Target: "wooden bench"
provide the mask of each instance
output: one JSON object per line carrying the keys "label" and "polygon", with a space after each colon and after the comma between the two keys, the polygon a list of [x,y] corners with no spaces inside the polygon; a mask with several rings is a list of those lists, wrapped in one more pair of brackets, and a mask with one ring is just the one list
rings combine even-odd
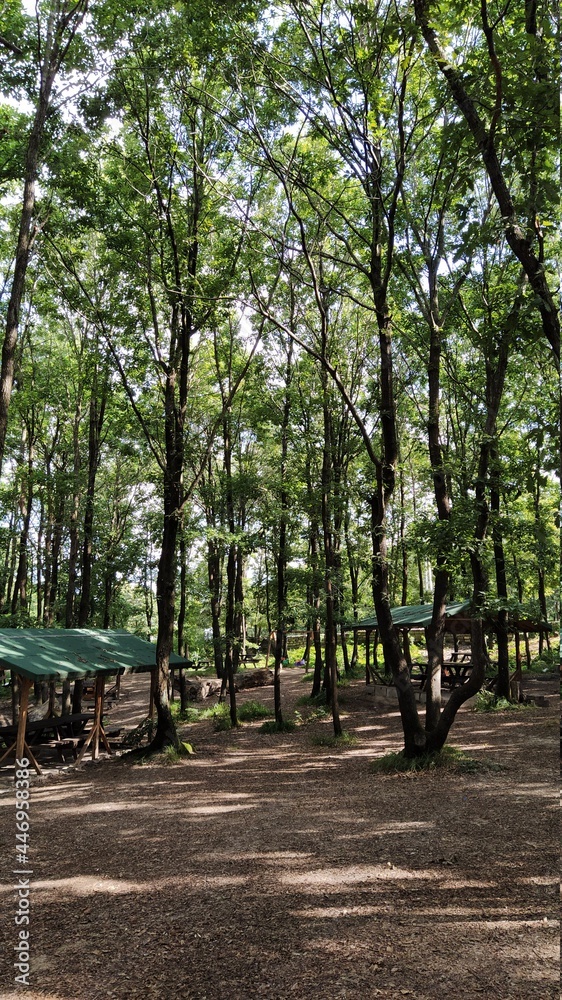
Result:
{"label": "wooden bench", "polygon": [[[61,761],[64,762],[66,752],[70,750],[75,761],[78,755],[78,749],[83,746],[87,738],[87,734],[83,733],[81,736],[65,737],[55,740],[48,744],[55,748]],[[110,730],[105,732],[107,739],[115,739],[120,736],[121,728]]]}
{"label": "wooden bench", "polygon": [[[85,728],[86,724],[94,718],[93,712],[87,713],[78,713],[62,716],[53,716],[38,720],[28,721],[26,725],[26,739],[29,744],[36,742],[43,733],[52,732],[57,740],[80,733]],[[8,742],[16,739],[18,729],[17,725],[0,726],[0,737],[7,747],[11,744]]]}

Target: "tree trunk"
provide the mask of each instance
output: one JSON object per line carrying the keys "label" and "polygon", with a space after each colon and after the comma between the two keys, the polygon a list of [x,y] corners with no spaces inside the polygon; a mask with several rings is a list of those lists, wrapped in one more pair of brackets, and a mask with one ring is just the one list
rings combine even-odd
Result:
{"label": "tree trunk", "polygon": [[490,505],[494,518],[492,532],[497,594],[500,604],[505,606],[499,606],[496,632],[498,651],[498,682],[496,690],[497,696],[509,700],[511,696],[510,685],[508,636],[507,580],[503,539],[499,521],[500,513],[500,504],[499,481],[500,476],[498,452],[494,449],[492,455],[492,483],[490,491]]}
{"label": "tree trunk", "polygon": [[95,484],[100,457],[100,440],[106,406],[107,388],[107,371],[98,399],[98,381],[96,368],[93,381],[89,412],[88,471],[84,515],[82,561],[81,593],[78,614],[78,627],[86,627],[90,614],[91,601],[92,549],[94,514]]}
{"label": "tree trunk", "polygon": [[519,225],[514,204],[499,157],[493,127],[487,128],[479,113],[475,102],[470,95],[465,81],[447,57],[438,40],[437,34],[428,19],[429,0],[416,0],[414,5],[416,20],[436,64],[446,80],[454,101],[465,118],[489,178],[500,211],[506,239],[512,251],[523,267],[535,295],[536,307],[540,313],[544,334],[551,347],[558,367],[560,362],[560,328],[559,311],[548,283],[547,273],[542,260],[533,252],[532,242]]}
{"label": "tree trunk", "polygon": [[221,634],[221,600],[222,558],[219,544],[213,539],[209,539],[208,543],[207,558],[208,575],[213,643],[213,653],[216,676],[221,679],[224,673],[224,669]]}
{"label": "tree trunk", "polygon": [[19,500],[20,512],[22,523],[19,541],[19,556],[12,598],[11,610],[13,615],[17,615],[18,609],[24,614],[28,611],[27,577],[28,571],[28,550],[33,498],[33,434],[27,426],[23,432],[23,442],[28,448],[28,457],[26,473],[22,481]]}
{"label": "tree trunk", "polygon": [[36,182],[40,160],[40,150],[49,109],[52,90],[56,76],[70,44],[84,16],[87,6],[87,0],[78,0],[70,14],[58,11],[58,5],[54,5],[48,17],[47,31],[43,43],[39,90],[31,132],[27,144],[25,159],[23,196],[11,289],[6,314],[6,322],[0,370],[0,472],[3,464],[9,409],[13,385],[21,303],[24,295],[26,274],[35,233]]}
{"label": "tree trunk", "polygon": [[76,592],[77,568],[79,547],[78,526],[78,520],[81,494],[80,483],[80,437],[81,405],[78,401],[75,412],[73,427],[73,495],[69,529],[70,543],[68,566],[68,579],[65,610],[65,627],[71,629],[74,625],[74,615]]}

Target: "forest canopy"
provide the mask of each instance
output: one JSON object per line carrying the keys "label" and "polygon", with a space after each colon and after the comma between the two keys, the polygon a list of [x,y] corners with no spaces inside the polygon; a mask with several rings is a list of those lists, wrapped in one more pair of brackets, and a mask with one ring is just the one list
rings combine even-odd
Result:
{"label": "forest canopy", "polygon": [[[454,3],[396,0],[186,3],[44,0],[36,8],[10,0],[0,13],[0,311],[4,335],[0,382],[0,624],[122,627],[157,640],[159,739],[174,742],[167,687],[170,650],[212,659],[231,678],[246,640],[276,635],[275,664],[279,669],[290,628],[312,634],[328,687],[335,691],[344,624],[376,610],[385,663],[397,686],[408,752],[443,744],[458,706],[482,685],[486,665],[485,618],[496,616],[500,682],[509,685],[507,638],[510,615],[552,622],[558,617],[559,324],[558,49],[556,14],[546,0]],[[426,602],[434,606],[426,643],[431,677],[425,721],[418,720],[400,634],[391,621],[391,607]],[[473,673],[444,709],[439,701],[445,602],[471,600]]]}

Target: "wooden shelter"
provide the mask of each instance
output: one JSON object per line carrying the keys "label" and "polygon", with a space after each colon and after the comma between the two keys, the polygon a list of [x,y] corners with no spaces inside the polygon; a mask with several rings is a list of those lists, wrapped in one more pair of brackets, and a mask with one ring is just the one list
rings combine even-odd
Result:
{"label": "wooden shelter", "polygon": [[[0,763],[15,751],[16,759],[28,758],[38,773],[42,772],[26,740],[26,732],[30,689],[34,682],[95,678],[93,726],[87,737],[80,754],[80,760],[91,743],[94,759],[98,756],[100,741],[111,752],[102,722],[105,679],[108,675],[135,672],[156,671],[156,645],[122,630],[82,629],[13,629],[0,629],[0,668],[11,671],[12,682],[19,676],[21,689],[20,708],[15,741],[0,759]],[[188,660],[172,652],[170,659],[170,665],[185,667],[189,665]]]}
{"label": "wooden shelter", "polygon": [[[391,610],[392,619],[395,626],[404,633],[406,659],[409,657],[407,634],[412,629],[426,629],[431,622],[433,611],[433,604],[430,602],[422,604],[397,607]],[[472,618],[470,610],[471,604],[469,600],[459,602],[450,602],[446,608],[444,632],[451,634],[455,639],[461,635],[470,635]],[[520,633],[552,632],[552,626],[543,621],[536,621],[510,614],[508,620],[508,631],[515,635],[517,651],[517,671],[521,670],[519,643]],[[378,637],[378,626],[376,614],[346,624],[346,631],[364,631],[366,640],[367,675],[370,668],[370,642],[373,632]],[[492,614],[484,620],[485,631],[493,633],[497,631],[498,625]],[[376,639],[374,657],[376,661]]]}

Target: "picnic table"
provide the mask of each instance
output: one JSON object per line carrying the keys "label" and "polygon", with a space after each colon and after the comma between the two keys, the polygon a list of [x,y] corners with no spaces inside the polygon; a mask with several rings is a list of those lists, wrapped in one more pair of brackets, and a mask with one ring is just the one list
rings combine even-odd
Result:
{"label": "picnic table", "polygon": [[[442,669],[442,685],[452,688],[459,686],[465,682],[468,674],[472,668],[472,661],[469,653],[461,654],[452,654],[451,659],[443,662]],[[412,680],[421,680],[421,690],[423,691],[427,683],[428,671],[428,666],[427,662],[415,661],[412,665],[410,676]]]}
{"label": "picnic table", "polygon": [[[76,736],[84,730],[87,722],[94,719],[94,712],[87,713],[77,713],[61,716],[50,716],[39,720],[27,721],[26,726],[26,741],[30,744],[39,742],[43,733],[52,732],[57,741]],[[0,737],[7,747],[11,745],[17,736],[18,728],[17,724],[0,727]]]}

